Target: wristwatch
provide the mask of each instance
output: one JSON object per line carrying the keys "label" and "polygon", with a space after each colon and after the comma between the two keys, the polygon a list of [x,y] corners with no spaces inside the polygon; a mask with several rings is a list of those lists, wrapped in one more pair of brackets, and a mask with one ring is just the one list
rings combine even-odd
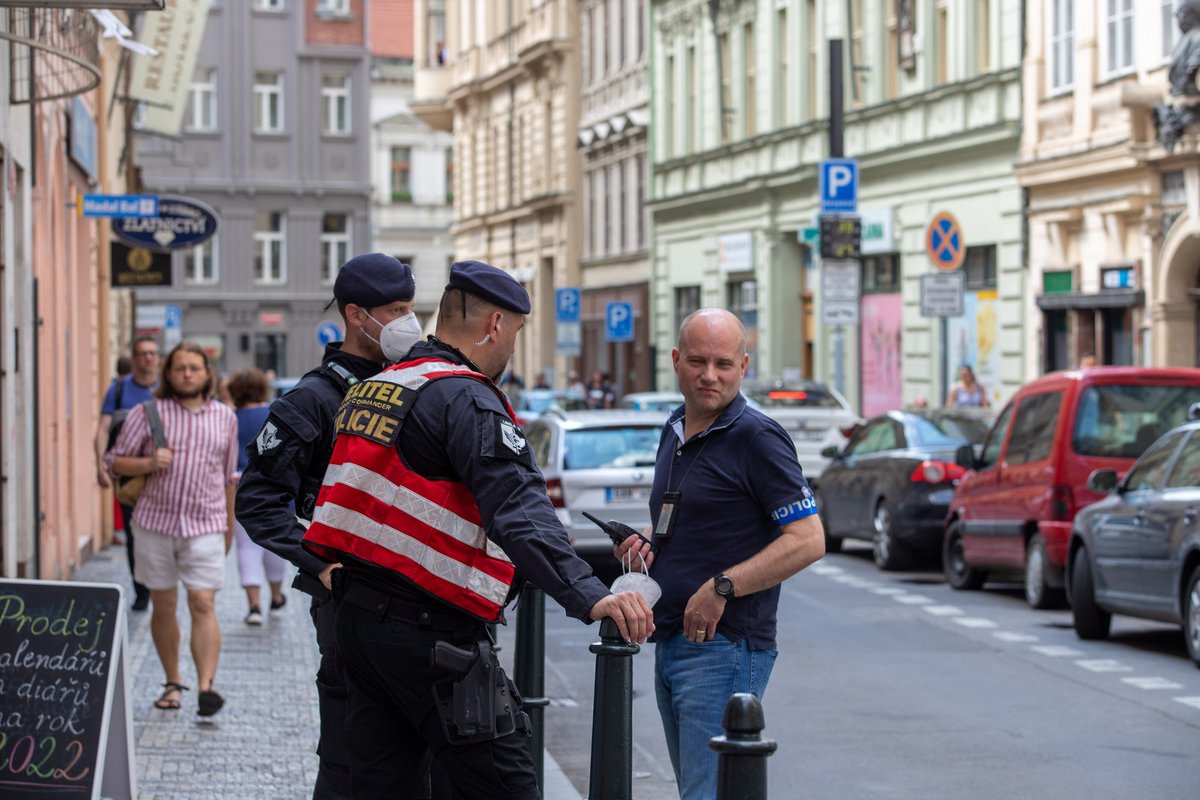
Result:
{"label": "wristwatch", "polygon": [[733,580],[722,572],[714,577],[714,588],[716,593],[727,600],[735,598],[735,586]]}

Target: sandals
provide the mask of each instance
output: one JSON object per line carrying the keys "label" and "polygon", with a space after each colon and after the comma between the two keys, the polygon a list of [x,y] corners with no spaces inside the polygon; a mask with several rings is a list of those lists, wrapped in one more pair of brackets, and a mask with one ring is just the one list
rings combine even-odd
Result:
{"label": "sandals", "polygon": [[174,682],[167,682],[163,684],[164,690],[160,696],[154,703],[154,707],[161,710],[179,710],[181,707],[180,699],[171,697],[173,694],[188,691],[190,687]]}
{"label": "sandals", "polygon": [[202,717],[209,717],[215,715],[224,705],[224,698],[214,689],[211,688],[206,690],[201,690],[198,695],[198,715]]}

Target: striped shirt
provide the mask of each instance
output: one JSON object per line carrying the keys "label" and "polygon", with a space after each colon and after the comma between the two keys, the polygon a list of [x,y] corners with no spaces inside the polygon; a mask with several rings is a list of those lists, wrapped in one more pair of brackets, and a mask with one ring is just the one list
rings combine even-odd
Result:
{"label": "striped shirt", "polygon": [[[198,411],[190,411],[174,399],[157,399],[156,403],[162,422],[167,446],[173,453],[171,465],[166,471],[148,474],[145,488],[134,509],[133,522],[144,528],[172,536],[187,537],[225,531],[229,521],[225,485],[237,483],[238,427],[234,412],[222,403],[210,398]],[[110,468],[116,456],[144,457],[154,454],[155,446],[143,405],[131,410],[114,446],[105,457]]]}

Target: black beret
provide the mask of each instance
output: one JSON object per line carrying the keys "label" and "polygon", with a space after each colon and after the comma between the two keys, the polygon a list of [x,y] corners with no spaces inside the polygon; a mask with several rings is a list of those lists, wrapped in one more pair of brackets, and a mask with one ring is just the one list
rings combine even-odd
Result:
{"label": "black beret", "polygon": [[399,301],[411,300],[414,296],[415,284],[411,267],[391,256],[381,253],[371,253],[356,256],[345,262],[338,273],[334,285],[334,296],[337,301],[347,304],[354,304],[367,309],[386,305]]}
{"label": "black beret", "polygon": [[508,310],[523,314],[529,314],[531,310],[530,298],[524,287],[504,270],[479,261],[465,261],[452,264],[446,289],[458,289]]}

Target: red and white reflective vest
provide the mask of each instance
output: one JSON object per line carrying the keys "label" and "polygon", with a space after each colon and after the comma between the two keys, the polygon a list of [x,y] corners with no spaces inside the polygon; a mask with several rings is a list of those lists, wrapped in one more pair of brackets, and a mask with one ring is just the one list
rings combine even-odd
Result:
{"label": "red and white reflective vest", "polygon": [[513,580],[514,566],[501,548],[486,537],[476,500],[461,481],[429,480],[407,468],[394,446],[401,424],[417,393],[436,379],[466,376],[480,381],[497,393],[510,417],[515,416],[506,399],[482,373],[438,358],[402,362],[353,387],[339,411],[338,436],[304,543],[321,556],[332,558],[344,553],[400,574],[431,595],[487,622],[499,617]]}

